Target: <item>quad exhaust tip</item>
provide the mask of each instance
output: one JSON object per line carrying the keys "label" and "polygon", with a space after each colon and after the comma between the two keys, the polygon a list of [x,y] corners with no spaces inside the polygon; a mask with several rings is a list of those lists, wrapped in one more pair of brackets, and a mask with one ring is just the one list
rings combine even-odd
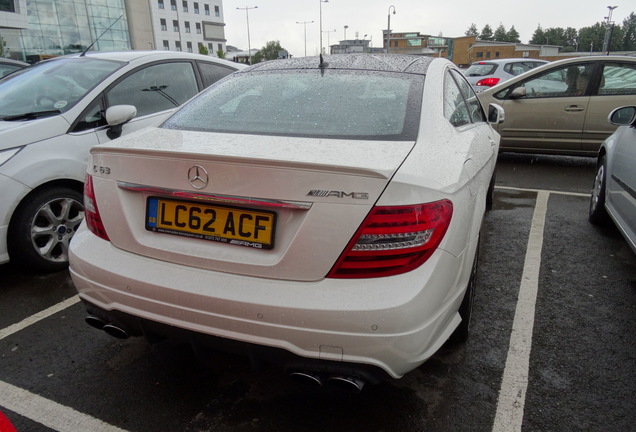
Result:
{"label": "quad exhaust tip", "polygon": [[289,374],[293,380],[304,385],[308,385],[314,387],[320,387],[324,386],[348,393],[359,393],[364,386],[365,382],[359,378],[340,375],[336,375],[330,376],[324,379],[318,374],[310,371],[294,371]]}
{"label": "quad exhaust tip", "polygon": [[94,315],[89,315],[85,317],[85,322],[91,326],[102,331],[107,322],[98,317]]}
{"label": "quad exhaust tip", "polygon": [[105,331],[109,335],[119,339],[127,339],[129,336],[127,331],[111,323],[110,323],[95,315],[89,315],[85,318],[85,322],[91,326],[97,329]]}

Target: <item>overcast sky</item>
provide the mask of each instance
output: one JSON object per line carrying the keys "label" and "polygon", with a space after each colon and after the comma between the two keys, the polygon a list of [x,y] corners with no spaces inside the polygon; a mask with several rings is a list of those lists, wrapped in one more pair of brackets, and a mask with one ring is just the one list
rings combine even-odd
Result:
{"label": "overcast sky", "polygon": [[[408,0],[328,0],[322,7],[323,46],[336,43],[345,38],[345,24],[347,39],[364,38],[371,40],[371,47],[382,47],[382,31],[387,28],[389,7],[394,5],[396,13],[391,15],[391,27],[394,32],[418,32],[422,34],[456,37],[463,36],[473,22],[480,31],[488,23],[494,30],[502,23],[508,31],[513,24],[520,35],[521,42],[528,43],[538,25],[545,29],[552,27],[573,27],[577,29],[603,21],[608,14],[608,5],[619,7],[613,11],[612,20],[620,25],[634,8],[633,0],[533,0],[444,0],[440,1]],[[223,0],[226,44],[246,50],[248,46],[246,6],[249,17],[250,43],[251,48],[262,48],[268,41],[279,40],[281,46],[297,57],[303,56],[305,51],[304,25],[296,22],[315,21],[306,25],[306,45],[307,55],[317,55],[319,51],[319,36],[320,0]]]}

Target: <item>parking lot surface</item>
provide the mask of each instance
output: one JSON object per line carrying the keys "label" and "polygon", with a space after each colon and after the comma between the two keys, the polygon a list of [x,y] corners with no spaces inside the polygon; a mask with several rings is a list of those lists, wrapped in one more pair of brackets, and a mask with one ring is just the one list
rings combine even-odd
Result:
{"label": "parking lot surface", "polygon": [[494,208],[486,216],[482,230],[480,262],[472,335],[465,345],[444,348],[422,366],[399,380],[365,387],[360,394],[346,394],[327,388],[309,388],[295,383],[273,366],[254,367],[246,358],[213,352],[194,353],[186,343],[166,342],[151,344],[140,338],[117,340],[84,324],[84,312],[67,272],[39,276],[13,265],[0,266],[0,409],[19,431],[336,431],[459,431],[634,430],[636,375],[636,258],[614,226],[597,228],[586,221],[589,193],[594,175],[593,159],[502,154],[499,161]]}

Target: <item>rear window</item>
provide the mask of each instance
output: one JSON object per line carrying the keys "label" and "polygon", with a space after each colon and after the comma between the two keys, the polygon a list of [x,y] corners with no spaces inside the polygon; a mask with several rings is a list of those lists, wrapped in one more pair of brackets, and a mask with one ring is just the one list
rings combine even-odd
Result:
{"label": "rear window", "polygon": [[534,68],[542,65],[543,63],[527,61],[521,62],[509,63],[504,66],[504,70],[512,75],[516,76],[526,72]]}
{"label": "rear window", "polygon": [[323,73],[319,70],[252,72],[248,74],[235,74],[204,92],[172,116],[162,127],[172,129],[236,133],[320,137],[393,140],[413,140],[417,135],[417,126],[421,109],[421,99],[424,77],[419,75],[354,71],[327,70]]}
{"label": "rear window", "polygon": [[477,63],[471,65],[465,72],[465,76],[470,77],[476,77],[490,75],[494,73],[497,68],[497,64],[485,63]]}

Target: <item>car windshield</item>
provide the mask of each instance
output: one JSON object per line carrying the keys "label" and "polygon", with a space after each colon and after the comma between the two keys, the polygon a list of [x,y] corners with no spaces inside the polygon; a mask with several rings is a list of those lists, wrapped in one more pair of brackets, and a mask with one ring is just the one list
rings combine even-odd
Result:
{"label": "car windshield", "polygon": [[70,109],[87,93],[105,78],[125,64],[120,62],[85,58],[68,58],[44,62],[14,73],[0,81],[0,119],[22,118],[27,119],[62,113]]}
{"label": "car windshield", "polygon": [[304,70],[255,72],[236,74],[214,86],[192,101],[176,113],[164,124],[163,128],[203,131],[296,136],[396,140],[411,140],[417,136],[417,127],[421,106],[421,98],[424,76],[411,74],[332,70],[317,70]]}
{"label": "car windshield", "polygon": [[495,64],[483,63],[473,64],[464,72],[465,76],[472,77],[484,76],[492,74],[496,70],[497,66]]}

